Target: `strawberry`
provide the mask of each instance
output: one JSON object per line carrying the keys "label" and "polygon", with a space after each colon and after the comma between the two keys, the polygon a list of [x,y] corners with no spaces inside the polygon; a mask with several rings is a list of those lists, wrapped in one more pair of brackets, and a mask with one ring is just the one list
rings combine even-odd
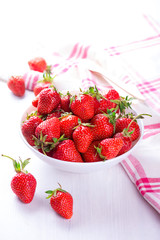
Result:
{"label": "strawberry", "polygon": [[101,141],[93,141],[90,145],[85,153],[82,153],[83,160],[86,162],[95,162],[102,161],[102,158],[100,158],[99,154],[98,154],[96,149],[98,146],[100,142]]}
{"label": "strawberry", "polygon": [[44,58],[40,57],[35,57],[37,58],[34,58],[28,61],[29,68],[32,70],[40,72],[44,72],[46,70],[47,64]]}
{"label": "strawberry", "polygon": [[[116,124],[116,133],[121,132],[126,128],[128,128],[129,132],[132,132],[131,137],[131,141],[135,141],[140,135],[140,129],[138,124],[136,123],[138,122],[132,121],[132,119],[124,117],[122,118],[117,119]],[[128,127],[129,125],[129,129]]]}
{"label": "strawberry", "polygon": [[14,94],[19,97],[22,97],[25,93],[25,84],[24,79],[20,76],[11,76],[8,81],[7,83],[8,87],[13,93]]}
{"label": "strawberry", "polygon": [[121,138],[123,141],[123,145],[121,149],[118,154],[118,156],[123,154],[131,149],[132,145],[131,137],[127,135],[126,136],[124,132],[118,132],[120,133],[116,133],[113,137],[114,138]]}
{"label": "strawberry", "polygon": [[109,90],[107,94],[104,95],[106,99],[110,100],[114,100],[118,99],[116,100],[120,99],[119,93],[114,89],[110,89],[112,90]]}
{"label": "strawberry", "polygon": [[60,187],[52,191],[53,190],[49,190],[44,193],[46,193],[50,195],[46,198],[49,199],[50,197],[50,204],[51,206],[58,214],[67,219],[70,219],[72,217],[73,213],[73,199],[71,194],[66,191],[62,189],[61,184]]}
{"label": "strawberry", "polygon": [[53,153],[52,157],[60,160],[74,162],[83,162],[82,158],[80,154],[77,150],[74,143],[71,139],[67,139],[69,140],[65,140],[59,143],[54,150]]}
{"label": "strawberry", "polygon": [[112,137],[114,129],[114,127],[112,123],[110,123],[109,118],[107,115],[103,114],[98,114],[94,116],[91,120],[91,125],[94,125],[94,128],[92,129],[93,137],[94,140],[101,140],[107,138]]}
{"label": "strawberry", "polygon": [[29,158],[22,162],[21,158],[19,162],[8,156],[4,155],[1,155],[8,158],[9,158],[13,161],[13,165],[15,169],[16,173],[16,174],[12,179],[11,184],[11,188],[12,190],[23,203],[30,203],[33,199],[35,192],[37,183],[35,177],[31,174],[24,170],[25,166],[28,164],[30,159]]}
{"label": "strawberry", "polygon": [[83,120],[86,120],[84,121],[91,119],[94,115],[94,101],[93,97],[87,94],[83,94],[78,97],[76,96],[71,99],[71,103],[70,106],[71,110],[75,115],[79,117]]}
{"label": "strawberry", "polygon": [[70,99],[71,95],[68,91],[67,94],[67,95],[61,97],[61,108],[66,112],[70,112],[71,111],[70,108]]}
{"label": "strawberry", "polygon": [[60,137],[60,123],[58,118],[54,117],[51,117],[53,118],[44,121],[38,125],[35,131],[35,134],[38,139],[39,137],[40,139],[41,135],[46,136],[45,141],[45,142],[49,142],[53,141],[53,138],[55,138],[59,139]]}
{"label": "strawberry", "polygon": [[62,117],[60,121],[60,127],[62,136],[64,133],[65,137],[72,139],[70,138],[72,138],[72,134],[74,130],[74,126],[75,127],[79,124],[78,121],[79,118],[77,116],[73,115],[67,115],[63,117]]}
{"label": "strawberry", "polygon": [[37,110],[39,114],[46,114],[51,113],[54,109],[58,108],[57,107],[60,103],[60,95],[56,90],[55,88],[48,88],[44,89],[39,93],[38,98],[38,103]]}
{"label": "strawberry", "polygon": [[32,106],[36,107],[37,109],[39,97],[39,94],[36,96],[35,97],[32,101]]}
{"label": "strawberry", "polygon": [[43,79],[38,81],[34,88],[34,95],[37,96],[43,89],[48,88],[52,86],[53,86],[53,81],[55,77],[56,76],[52,77],[51,74],[51,66],[47,66],[47,68],[43,75]]}
{"label": "strawberry", "polygon": [[33,137],[35,134],[36,127],[42,122],[43,122],[42,119],[37,116],[31,116],[31,117],[22,123],[21,130],[23,135],[27,141],[31,146],[34,146],[35,145]]}
{"label": "strawberry", "polygon": [[92,132],[91,127],[95,127],[87,123],[81,123],[81,121],[77,127],[76,126],[72,136],[76,147],[79,152],[81,153],[85,153],[87,150],[89,146],[93,140],[93,136]]}
{"label": "strawberry", "polygon": [[34,90],[34,95],[37,96],[43,89],[48,88],[52,85],[51,84],[50,82],[39,82],[41,83],[37,83],[35,86],[33,92]]}
{"label": "strawberry", "polygon": [[95,97],[94,102],[95,100],[95,115],[99,113],[107,113],[107,109],[112,109],[113,107],[113,102],[112,104],[109,100],[102,98],[99,100],[98,101]]}
{"label": "strawberry", "polygon": [[120,138],[107,138],[103,140],[102,140],[99,145],[99,147],[97,147],[97,152],[98,152],[100,157],[105,160],[111,159],[116,157],[123,146],[123,140]]}

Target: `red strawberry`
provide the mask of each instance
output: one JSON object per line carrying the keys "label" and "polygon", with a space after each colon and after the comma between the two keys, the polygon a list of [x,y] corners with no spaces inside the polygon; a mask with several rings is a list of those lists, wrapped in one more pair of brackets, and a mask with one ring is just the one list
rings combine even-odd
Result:
{"label": "red strawberry", "polygon": [[129,129],[129,132],[134,132],[131,135],[131,140],[133,141],[137,139],[140,135],[140,129],[138,124],[136,123],[138,122],[132,121],[132,119],[124,117],[125,118],[121,118],[117,119],[116,124],[116,133],[121,132],[126,128],[128,128],[128,126],[131,122],[131,126],[130,124],[128,131]]}
{"label": "red strawberry", "polygon": [[53,152],[53,153],[52,157],[60,160],[74,162],[83,162],[82,158],[80,154],[77,150],[73,141],[69,139],[63,141],[58,144]]}
{"label": "red strawberry", "polygon": [[117,133],[112,137],[115,138],[121,138],[123,141],[123,145],[121,149],[118,154],[118,156],[123,154],[131,149],[132,145],[131,137],[126,135],[122,132],[121,133]]}
{"label": "red strawberry", "polygon": [[11,76],[8,81],[7,84],[9,89],[17,96],[22,97],[25,93],[25,84],[24,79],[20,76]]}
{"label": "red strawberry", "polygon": [[39,97],[39,93],[32,101],[32,105],[37,108],[38,104]]}
{"label": "red strawberry", "polygon": [[50,82],[41,82],[37,84],[36,85],[34,88],[34,95],[37,96],[43,89],[48,88],[52,85],[51,84]]}
{"label": "red strawberry", "polygon": [[60,137],[60,123],[58,118],[54,117],[53,118],[46,120],[39,124],[36,129],[35,132],[36,137],[34,137],[35,142],[35,146],[39,149],[42,149],[42,152],[46,155],[47,155],[46,152],[50,152],[53,148],[55,148],[58,143],[63,140],[63,136]]}
{"label": "red strawberry", "polygon": [[109,90],[107,94],[104,95],[106,99],[111,100],[116,100],[120,99],[119,93],[114,89],[110,89],[112,90]]}
{"label": "red strawberry", "polygon": [[40,72],[44,72],[46,70],[47,64],[44,58],[40,57],[35,57],[37,58],[34,58],[28,61],[28,64],[31,70],[37,71]]}
{"label": "red strawberry", "polygon": [[102,161],[102,158],[100,158],[99,154],[98,154],[96,149],[98,146],[100,142],[101,141],[93,141],[88,148],[86,152],[82,154],[82,156],[85,162],[95,162]]}
{"label": "red strawberry", "polygon": [[13,165],[15,169],[16,173],[11,182],[11,188],[12,190],[23,203],[30,203],[33,199],[35,192],[37,183],[36,180],[33,175],[24,170],[25,166],[28,164],[30,159],[26,159],[26,160],[22,162],[21,160],[18,162],[12,158],[5,155],[1,155],[9,158],[13,161]]}
{"label": "red strawberry", "polygon": [[31,116],[31,117],[24,122],[23,122],[21,127],[22,133],[25,138],[30,145],[32,146],[36,145],[34,143],[33,135],[35,135],[35,131],[37,126],[42,122],[42,119],[37,116]]}
{"label": "red strawberry", "polygon": [[83,123],[82,123],[78,126],[77,126],[73,133],[72,137],[73,137],[74,142],[77,149],[80,153],[85,153],[87,150],[89,146],[93,140],[93,136],[91,128],[93,126],[86,123],[87,124]]}
{"label": "red strawberry", "polygon": [[75,127],[79,124],[78,121],[79,118],[77,116],[73,115],[69,115],[62,117],[62,119],[60,121],[60,127],[62,136],[64,133],[65,137],[70,138],[72,138],[72,134],[74,130],[74,126]]}
{"label": "red strawberry", "polygon": [[96,140],[101,140],[107,138],[112,137],[114,129],[114,128],[113,124],[109,122],[109,118],[106,115],[102,114],[98,114],[94,116],[91,120],[91,125],[94,125],[94,128],[92,129],[93,135],[93,139]]}
{"label": "red strawberry", "polygon": [[38,98],[38,103],[37,110],[39,114],[46,114],[50,113],[55,109],[56,109],[60,102],[60,95],[56,90],[51,88],[46,88],[48,89],[44,89],[39,93]]}
{"label": "red strawberry", "polygon": [[114,107],[114,104],[108,100],[103,98],[102,98],[98,100],[96,98],[94,99],[95,103],[95,115],[101,113],[107,113],[107,109],[110,109]]}
{"label": "red strawberry", "polygon": [[71,111],[70,108],[70,98],[71,96],[69,92],[68,92],[66,96],[61,97],[61,108],[66,112],[70,112]]}
{"label": "red strawberry", "polygon": [[101,158],[106,160],[111,159],[116,157],[123,146],[123,140],[120,138],[107,138],[103,140],[100,143],[98,148],[97,149],[98,152]]}
{"label": "red strawberry", "polygon": [[94,115],[94,101],[93,97],[87,94],[83,94],[79,96],[80,97],[75,96],[75,99],[71,101],[71,105],[70,106],[71,110],[75,115],[79,117],[83,120],[87,120],[91,119]]}
{"label": "red strawberry", "polygon": [[67,219],[70,219],[72,217],[73,213],[73,199],[71,195],[71,194],[64,190],[63,190],[61,186],[58,188],[52,191],[53,190],[49,190],[44,193],[50,194],[49,195],[47,198],[47,199],[50,198],[50,204],[51,206],[58,214]]}
{"label": "red strawberry", "polygon": [[56,76],[52,77],[51,74],[51,66],[47,66],[47,68],[44,74],[43,75],[43,79],[38,81],[34,88],[34,93],[36,97],[43,89],[48,88],[51,86],[53,86],[53,81],[55,77]]}
{"label": "red strawberry", "polygon": [[62,113],[60,110],[54,110],[52,113],[48,114],[46,120],[51,119],[53,117],[55,117],[60,118]]}
{"label": "red strawberry", "polygon": [[53,140],[53,138],[55,138],[59,139],[60,137],[60,123],[58,118],[54,117],[53,118],[46,120],[39,124],[36,129],[35,132],[36,137],[40,138],[42,136],[40,135],[46,136],[45,142],[52,142]]}

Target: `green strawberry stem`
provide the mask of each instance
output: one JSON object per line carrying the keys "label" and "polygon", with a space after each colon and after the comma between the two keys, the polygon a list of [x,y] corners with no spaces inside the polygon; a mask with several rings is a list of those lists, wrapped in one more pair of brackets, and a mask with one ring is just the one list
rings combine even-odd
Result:
{"label": "green strawberry stem", "polygon": [[151,117],[153,116],[149,114],[140,114],[138,115],[131,120],[133,121],[131,121],[126,129],[128,132],[129,128],[133,122],[134,121],[137,119],[143,118],[143,115],[150,116]]}
{"label": "green strawberry stem", "polygon": [[28,172],[24,170],[24,169],[29,162],[30,158],[25,159],[27,160],[22,161],[20,157],[19,160],[20,161],[17,161],[11,157],[6,155],[2,154],[3,157],[6,157],[12,160],[14,168],[17,173],[22,172],[26,173]]}
{"label": "green strawberry stem", "polygon": [[59,142],[64,141],[62,140],[66,140],[69,138],[65,138],[63,133],[63,135],[61,135],[59,139],[56,138],[52,138],[53,141],[49,142],[46,142],[47,135],[43,136],[42,131],[41,132],[39,138],[37,138],[33,135],[34,142],[35,144],[35,148],[36,146],[39,150],[41,148],[44,155],[47,155],[46,152],[49,152],[59,144]]}
{"label": "green strawberry stem", "polygon": [[92,127],[90,128],[95,127],[95,125],[91,125],[90,123],[84,123],[80,121],[82,120],[78,119],[78,125],[73,128],[74,129],[78,128],[80,126]]}
{"label": "green strawberry stem", "polygon": [[56,196],[58,190],[59,191],[66,193],[68,191],[63,190],[61,185],[58,183],[59,186],[60,187],[54,190],[49,190],[45,191],[45,193],[50,194],[45,198],[48,199],[53,196]]}

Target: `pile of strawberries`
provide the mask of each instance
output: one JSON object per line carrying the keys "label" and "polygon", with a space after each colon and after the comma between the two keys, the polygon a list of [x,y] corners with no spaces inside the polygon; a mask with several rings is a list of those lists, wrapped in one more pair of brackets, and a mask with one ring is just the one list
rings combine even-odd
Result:
{"label": "pile of strawberries", "polygon": [[30,145],[38,149],[41,153],[54,158],[65,161],[78,162],[93,162],[102,161],[114,158],[130,150],[134,141],[140,137],[140,129],[136,119],[143,116],[134,116],[133,113],[126,113],[126,109],[131,108],[131,98],[125,97],[121,97],[116,90],[112,89],[105,93],[101,93],[96,87],[89,87],[87,91],[82,92],[81,88],[78,93],[74,94],[67,92],[65,95],[59,92],[53,85],[50,80],[52,80],[49,72],[47,70],[43,77],[45,81],[37,84],[34,90],[35,97],[32,102],[32,105],[36,108],[34,112],[28,114],[28,115],[21,127],[22,133]]}

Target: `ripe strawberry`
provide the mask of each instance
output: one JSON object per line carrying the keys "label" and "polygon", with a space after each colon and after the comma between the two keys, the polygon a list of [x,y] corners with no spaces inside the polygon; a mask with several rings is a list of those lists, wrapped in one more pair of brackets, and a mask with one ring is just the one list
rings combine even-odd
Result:
{"label": "ripe strawberry", "polygon": [[8,81],[7,84],[9,89],[17,96],[22,97],[25,93],[25,84],[24,79],[20,76],[11,76]]}
{"label": "ripe strawberry", "polygon": [[66,137],[71,139],[72,138],[72,134],[74,130],[74,126],[75,127],[79,124],[78,121],[79,118],[77,116],[73,115],[67,115],[63,117],[62,117],[60,121],[61,136],[62,135],[64,134],[65,136]]}
{"label": "ripe strawberry", "polygon": [[74,162],[83,162],[82,158],[80,154],[77,150],[73,141],[69,139],[63,141],[58,144],[53,152],[53,153],[52,157],[60,160]]}
{"label": "ripe strawberry", "polygon": [[98,100],[96,98],[94,99],[95,103],[95,115],[101,113],[107,113],[107,109],[112,109],[115,105],[115,104],[106,99],[102,98]]}
{"label": "ripe strawberry", "polygon": [[114,138],[121,138],[123,141],[123,145],[121,149],[118,154],[118,156],[123,154],[131,149],[132,145],[131,137],[126,135],[124,134],[126,133],[121,132],[120,133],[116,133],[113,137]]}
{"label": "ripe strawberry", "polygon": [[55,89],[49,88],[45,88],[47,89],[44,89],[39,93],[38,98],[38,103],[37,110],[39,114],[46,114],[50,113],[55,109],[56,109],[60,102],[60,95]]}
{"label": "ripe strawberry", "polygon": [[51,84],[50,82],[39,82],[41,83],[37,83],[35,86],[33,92],[34,90],[34,95],[37,96],[43,89],[48,88],[52,85]]}
{"label": "ripe strawberry", "polygon": [[55,77],[56,76],[52,77],[51,74],[51,66],[47,66],[47,67],[43,75],[43,79],[38,81],[34,88],[34,95],[37,96],[43,89],[48,88],[52,86],[53,86],[53,81]]}
{"label": "ripe strawberry", "polygon": [[35,131],[37,126],[42,122],[42,119],[37,116],[32,116],[24,122],[22,123],[21,130],[23,135],[27,141],[31,146],[34,146],[35,145],[34,142],[33,136],[35,135]]}
{"label": "ripe strawberry", "polygon": [[92,129],[93,137],[94,140],[101,140],[107,138],[112,137],[114,129],[114,128],[113,124],[109,122],[109,120],[108,116],[107,116],[103,114],[98,114],[94,116],[91,120],[91,125],[94,125],[94,128]]}
{"label": "ripe strawberry", "polygon": [[60,187],[52,191],[53,190],[49,190],[44,193],[46,193],[50,195],[46,198],[49,199],[50,197],[50,204],[51,206],[58,214],[67,219],[70,219],[72,217],[73,213],[73,199],[71,195],[71,194],[64,190],[63,190],[61,186]]}
{"label": "ripe strawberry", "polygon": [[76,96],[74,97],[76,98],[71,100],[71,104],[70,106],[71,110],[75,115],[79,117],[83,120],[90,120],[94,115],[94,101],[93,97],[87,94],[83,94],[78,97]]}
{"label": "ripe strawberry", "polygon": [[82,153],[83,160],[86,162],[95,162],[102,161],[102,158],[100,158],[99,154],[98,154],[96,149],[98,146],[100,142],[101,141],[93,141],[90,145],[85,153]]}
{"label": "ripe strawberry", "polygon": [[132,121],[132,119],[124,117],[125,118],[121,118],[117,119],[116,124],[116,133],[121,132],[126,128],[128,128],[128,126],[131,122],[131,125],[129,127],[129,132],[134,132],[131,135],[131,141],[135,141],[140,135],[140,129],[138,124],[136,123],[138,122]]}
{"label": "ripe strawberry", "polygon": [[23,203],[30,203],[33,199],[35,192],[37,183],[36,180],[33,175],[24,170],[25,166],[28,164],[30,159],[29,158],[22,162],[21,158],[19,162],[8,156],[4,155],[2,155],[2,156],[10,158],[13,162],[13,165],[15,169],[16,173],[11,182],[11,188],[12,190]]}
{"label": "ripe strawberry", "polygon": [[112,90],[109,90],[107,94],[105,94],[105,98],[109,100],[116,100],[120,99],[119,93],[114,89],[110,89]]}
{"label": "ripe strawberry", "polygon": [[40,135],[46,136],[45,141],[46,142],[52,142],[53,140],[53,138],[55,138],[59,139],[60,137],[60,123],[58,118],[54,117],[53,118],[46,120],[39,124],[36,129],[35,132],[36,137],[39,138],[42,136]]}
{"label": "ripe strawberry", "polygon": [[91,127],[93,127],[92,125],[85,123],[87,124],[83,123],[80,123],[79,126],[76,127],[74,131],[72,136],[76,147],[79,152],[81,153],[85,153],[87,150],[89,146],[93,140],[93,136],[92,132]]}
{"label": "ripe strawberry", "polygon": [[68,94],[62,97],[61,98],[61,108],[66,112],[70,112],[71,111],[70,108],[70,98],[71,96],[69,92],[66,93]]}
{"label": "ripe strawberry", "polygon": [[57,109],[52,112],[53,113],[48,114],[46,120],[51,119],[53,117],[55,117],[60,118],[62,114],[62,111],[58,109]]}
{"label": "ripe strawberry", "polygon": [[29,68],[32,70],[40,72],[44,72],[46,70],[47,64],[44,58],[40,57],[35,57],[37,58],[34,58],[28,61]]}
{"label": "ripe strawberry", "polygon": [[116,157],[123,146],[123,140],[120,138],[107,138],[103,140],[100,143],[98,149],[97,147],[97,151],[102,159],[106,160],[111,159]]}

